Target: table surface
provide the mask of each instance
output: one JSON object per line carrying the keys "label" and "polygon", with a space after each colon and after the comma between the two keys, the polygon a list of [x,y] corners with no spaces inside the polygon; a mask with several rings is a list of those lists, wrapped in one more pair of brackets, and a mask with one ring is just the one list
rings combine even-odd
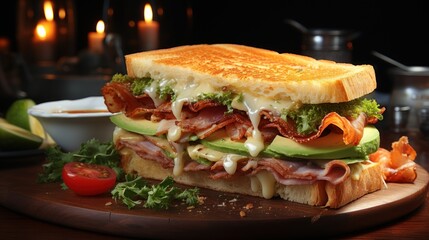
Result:
{"label": "table surface", "polygon": [[[119,236],[108,235],[77,229],[67,227],[42,221],[31,217],[0,206],[0,231],[5,239],[57,239],[61,236],[61,239],[103,239],[107,240],[112,239],[130,239]],[[357,232],[353,232],[345,235],[335,236],[339,239],[388,239],[392,238],[399,239],[426,239],[429,234],[429,195],[427,195],[425,203],[410,213],[402,217],[372,228]],[[429,172],[429,139],[425,139],[423,135],[417,131],[409,131],[405,133],[391,133],[388,129],[380,128],[382,141],[381,146],[389,149],[391,142],[397,140],[401,135],[408,135],[410,142],[418,154],[416,162]]]}

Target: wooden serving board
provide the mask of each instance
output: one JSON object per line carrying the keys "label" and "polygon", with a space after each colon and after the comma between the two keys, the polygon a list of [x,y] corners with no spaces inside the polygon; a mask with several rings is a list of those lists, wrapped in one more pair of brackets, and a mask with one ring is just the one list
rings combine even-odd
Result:
{"label": "wooden serving board", "polygon": [[[152,239],[185,238],[198,238],[213,239],[221,237],[234,238],[263,238],[283,236],[294,237],[320,237],[333,236],[376,226],[395,219],[411,212],[425,202],[428,187],[429,175],[422,167],[418,166],[418,177],[414,184],[388,184],[387,188],[365,196],[337,210],[309,206],[276,199],[269,200],[233,194],[227,194],[201,189],[201,195],[206,197],[205,204],[190,209],[185,205],[176,205],[167,210],[153,210],[140,207],[130,210],[119,203],[115,203],[109,194],[96,197],[81,197],[76,195],[69,190],[61,190],[60,184],[40,184],[36,182],[37,174],[41,172],[41,162],[16,167],[0,168],[0,204],[11,209],[45,221],[76,228],[127,237],[135,237]],[[240,216],[240,211],[244,212],[246,216]]]}

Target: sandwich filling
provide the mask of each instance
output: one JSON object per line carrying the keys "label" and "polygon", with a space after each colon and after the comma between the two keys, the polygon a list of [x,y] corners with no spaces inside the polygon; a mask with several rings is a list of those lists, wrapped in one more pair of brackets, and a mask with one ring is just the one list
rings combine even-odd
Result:
{"label": "sandwich filling", "polygon": [[[370,164],[367,157],[379,148],[379,135],[377,130],[368,126],[382,119],[384,108],[380,108],[374,100],[358,99],[346,103],[304,104],[284,99],[271,99],[246,93],[231,92],[226,85],[217,89],[208,83],[188,81],[184,83],[169,80],[155,80],[149,77],[137,78],[116,74],[111,81],[102,88],[106,104],[111,112],[120,113],[111,119],[118,126],[114,138],[117,148],[131,148],[142,158],[156,161],[166,168],[173,168],[173,175],[179,175],[184,171],[210,171],[212,179],[229,178],[233,176],[250,175],[261,181],[289,185],[310,184],[319,180],[325,180],[337,185],[350,176],[358,178],[362,164]],[[310,149],[308,154],[291,155],[296,147]],[[264,190],[264,197],[268,198],[272,197],[272,191]],[[304,153],[308,150],[301,149],[297,152]],[[269,177],[265,173],[270,172]]]}
{"label": "sandwich filling", "polygon": [[158,132],[163,134],[168,129],[169,140],[176,141],[183,137],[193,134],[203,139],[219,129],[225,128],[228,134],[232,140],[246,140],[245,144],[251,156],[255,157],[263,150],[265,143],[270,142],[275,136],[280,135],[300,143],[304,143],[319,138],[325,130],[333,125],[343,131],[344,143],[357,145],[362,137],[363,129],[367,124],[373,124],[382,119],[383,108],[379,108],[375,100],[359,99],[344,103],[324,104],[303,104],[285,99],[270,99],[259,96],[254,96],[250,93],[238,93],[229,91],[227,85],[217,90],[207,82],[198,82],[188,81],[187,83],[164,80],[154,80],[150,78],[132,78],[124,75],[116,74],[110,83],[104,87],[103,91],[107,105],[112,112],[124,112],[126,116],[135,119],[147,119],[153,121],[165,121],[160,125],[166,127]]}

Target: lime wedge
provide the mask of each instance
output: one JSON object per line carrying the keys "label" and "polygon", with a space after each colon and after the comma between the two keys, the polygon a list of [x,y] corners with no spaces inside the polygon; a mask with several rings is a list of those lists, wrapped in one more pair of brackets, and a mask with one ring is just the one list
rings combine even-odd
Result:
{"label": "lime wedge", "polygon": [[14,151],[21,150],[38,149],[44,141],[44,139],[34,134],[27,130],[9,123],[3,120],[0,120],[0,150],[5,151]]}
{"label": "lime wedge", "polygon": [[35,105],[35,102],[31,99],[20,99],[15,101],[10,105],[10,106],[6,112],[5,119],[10,123],[16,126],[20,127],[29,131],[31,131],[30,119],[30,115],[28,113],[28,109]]}
{"label": "lime wedge", "polygon": [[21,99],[14,101],[8,109],[5,116],[6,120],[11,124],[19,127],[29,131],[33,134],[38,136],[44,139],[42,147],[43,149],[56,144],[52,137],[47,133],[42,125],[38,119],[28,114],[28,109],[35,106],[35,102],[31,99],[25,98],[27,99]]}

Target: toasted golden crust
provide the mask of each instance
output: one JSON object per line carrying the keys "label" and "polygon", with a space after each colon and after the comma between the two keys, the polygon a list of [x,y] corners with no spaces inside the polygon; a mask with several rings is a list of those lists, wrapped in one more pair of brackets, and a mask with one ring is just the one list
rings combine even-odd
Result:
{"label": "toasted golden crust", "polygon": [[[310,185],[297,185],[287,186],[276,183],[275,187],[275,196],[279,196],[283,199],[294,202],[315,206],[323,206],[333,208],[338,208],[368,193],[381,189],[383,185],[382,174],[379,164],[373,164],[364,166],[359,179],[348,178],[345,182],[335,185],[323,181],[319,181]],[[122,156],[122,166],[125,172],[129,174],[136,174],[145,178],[158,180],[162,180],[168,176],[173,176],[176,182],[187,185],[210,189],[218,191],[243,194],[252,196],[263,197],[262,188],[257,188],[252,190],[251,178],[246,176],[239,176],[227,179],[222,179],[214,180],[210,178],[208,173],[204,171],[189,172],[185,172],[178,176],[174,176],[172,169],[166,169],[161,167],[157,162],[140,158],[134,151],[128,148],[123,148],[119,151]]]}
{"label": "toasted golden crust", "polygon": [[348,179],[343,183],[339,185],[335,185],[328,183],[326,186],[326,191],[328,198],[328,202],[325,204],[333,208],[337,208],[343,206],[352,201],[364,195],[381,189],[384,185],[384,183],[381,166],[379,163],[374,163],[367,165],[363,165],[363,168],[359,178],[354,180],[351,178]]}
{"label": "toasted golden crust", "polygon": [[341,63],[325,60],[317,60],[304,56],[286,53],[281,54],[273,51],[239,45],[227,44],[217,44],[213,45],[193,45],[136,53],[125,56],[128,75],[140,77],[149,76],[155,79],[173,79],[177,81],[210,82],[214,87],[221,89],[225,87],[235,92],[250,92],[257,96],[263,96],[275,99],[291,100],[296,102],[317,104],[329,102],[333,103],[349,101],[370,93],[376,88],[376,82],[374,68],[370,65],[356,65]]}

